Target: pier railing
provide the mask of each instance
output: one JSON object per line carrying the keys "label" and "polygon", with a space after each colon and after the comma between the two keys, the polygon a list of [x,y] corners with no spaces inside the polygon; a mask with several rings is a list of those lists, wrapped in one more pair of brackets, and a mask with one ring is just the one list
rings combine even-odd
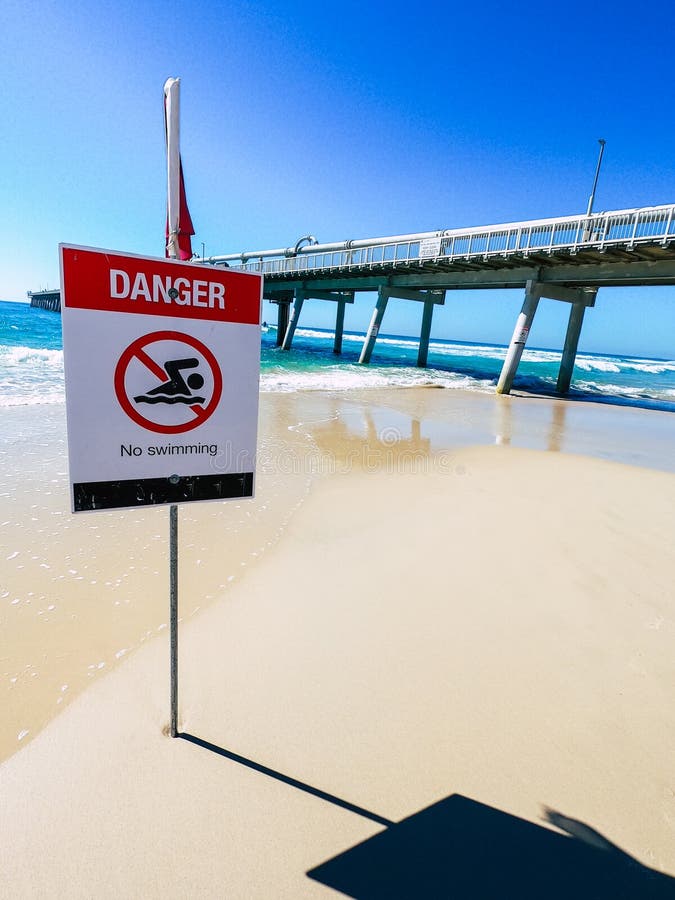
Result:
{"label": "pier railing", "polygon": [[664,245],[675,241],[674,205],[604,212],[596,214],[546,219],[467,229],[457,229],[361,240],[348,240],[340,243],[311,245],[295,248],[255,251],[212,257],[207,262],[232,265],[244,270],[273,276],[336,269],[362,269],[465,260],[566,252],[573,254],[585,249],[601,250],[619,245],[629,250],[639,244],[660,242]]}

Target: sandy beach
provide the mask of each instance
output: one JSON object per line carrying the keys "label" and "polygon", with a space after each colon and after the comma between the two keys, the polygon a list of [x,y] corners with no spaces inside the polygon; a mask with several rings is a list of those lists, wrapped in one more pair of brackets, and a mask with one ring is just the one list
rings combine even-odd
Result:
{"label": "sandy beach", "polygon": [[[617,882],[633,896],[675,896],[675,873],[674,606],[675,423],[671,414],[612,406],[419,388],[262,395],[259,475],[256,501],[180,508],[180,740],[168,738],[167,509],[69,515],[63,411],[8,410],[12,437],[2,441],[3,632],[0,754],[1,897],[225,897],[229,898],[565,896],[582,870],[608,891],[575,895],[608,898]],[[490,893],[487,871],[501,871],[503,891]],[[476,820],[484,843],[462,846]],[[460,871],[471,865],[471,888],[465,888]],[[437,893],[424,886],[435,865]]]}

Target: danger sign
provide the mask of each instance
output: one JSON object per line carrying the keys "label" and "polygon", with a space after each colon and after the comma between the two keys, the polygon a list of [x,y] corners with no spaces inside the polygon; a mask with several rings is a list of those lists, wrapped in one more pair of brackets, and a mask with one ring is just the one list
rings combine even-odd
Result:
{"label": "danger sign", "polygon": [[262,277],[217,267],[61,245],[61,287],[70,470],[73,511],[252,496],[256,455]]}

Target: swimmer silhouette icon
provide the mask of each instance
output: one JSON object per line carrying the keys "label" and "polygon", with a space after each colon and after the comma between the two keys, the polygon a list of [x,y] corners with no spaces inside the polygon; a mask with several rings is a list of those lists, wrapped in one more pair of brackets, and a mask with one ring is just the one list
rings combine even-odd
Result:
{"label": "swimmer silhouette icon", "polygon": [[193,372],[185,379],[181,373],[184,369],[196,368],[199,364],[199,359],[189,358],[169,360],[162,365],[168,377],[167,381],[141,395],[136,396],[132,399],[137,403],[147,403],[151,404],[164,403],[172,404],[177,403],[183,403],[191,406],[204,403],[206,398],[192,394],[204,386],[204,378],[197,372]]}

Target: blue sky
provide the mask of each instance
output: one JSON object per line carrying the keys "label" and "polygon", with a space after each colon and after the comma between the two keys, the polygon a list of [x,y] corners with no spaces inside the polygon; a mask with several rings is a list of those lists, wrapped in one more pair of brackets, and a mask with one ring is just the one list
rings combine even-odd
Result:
{"label": "blue sky", "polygon": [[[3,124],[0,158],[2,193],[0,299],[24,299],[26,290],[58,285],[58,243],[62,241],[153,255],[164,254],[165,162],[161,88],[168,75],[181,77],[182,151],[190,209],[197,231],[193,248],[211,254],[290,245],[307,232],[328,241],[573,214],[586,210],[601,136],[608,141],[594,209],[615,209],[675,202],[675,129],[668,106],[675,10],[667,4],[655,15],[640,15],[633,4],[568,2],[564,8],[543,2],[450,4],[344,1],[333,6],[272,2],[199,2],[177,5],[155,2],[4,2],[0,42]],[[581,349],[675,357],[675,288],[601,290],[582,332]],[[434,336],[508,343],[523,292],[452,292],[434,319]],[[562,346],[566,306],[543,301],[529,340],[533,346]],[[417,304],[391,301],[384,323],[385,332],[415,333],[421,312]],[[363,295],[347,313],[346,328],[363,329],[371,316],[372,298]],[[333,305],[310,300],[303,311],[303,323],[329,326]]]}

